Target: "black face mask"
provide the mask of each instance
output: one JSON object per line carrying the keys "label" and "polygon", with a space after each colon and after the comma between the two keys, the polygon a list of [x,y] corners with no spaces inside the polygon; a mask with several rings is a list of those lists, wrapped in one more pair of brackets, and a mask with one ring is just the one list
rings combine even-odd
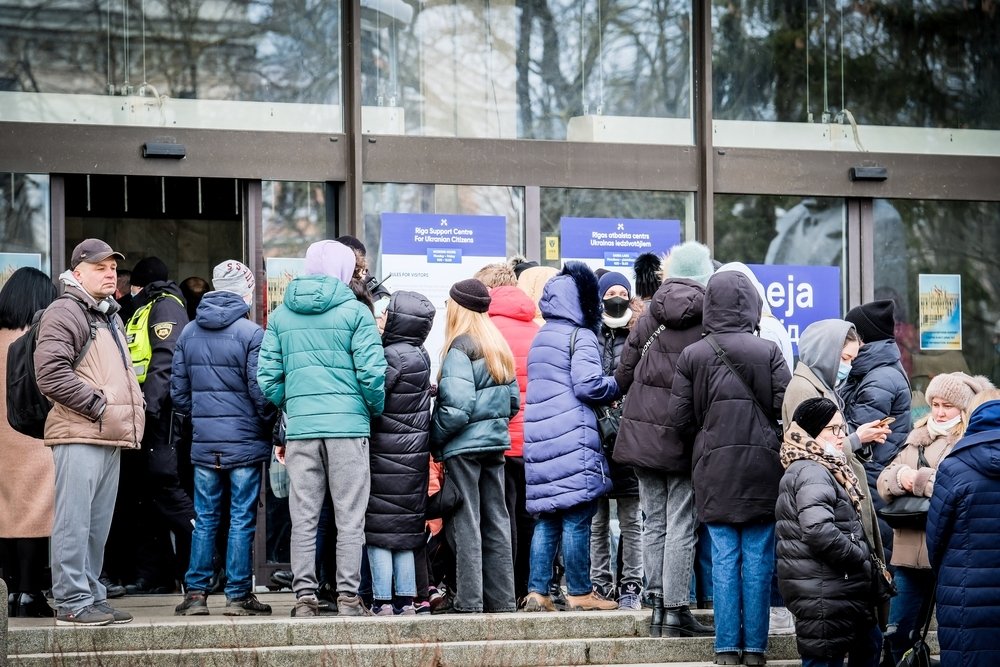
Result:
{"label": "black face mask", "polygon": [[613,298],[604,299],[603,302],[605,310],[609,317],[617,319],[624,316],[629,306],[629,300],[622,297],[611,297]]}

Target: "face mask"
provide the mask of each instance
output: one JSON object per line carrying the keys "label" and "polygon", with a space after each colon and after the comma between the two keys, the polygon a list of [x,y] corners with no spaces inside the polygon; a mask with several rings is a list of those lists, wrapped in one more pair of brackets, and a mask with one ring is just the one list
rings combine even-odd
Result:
{"label": "face mask", "polygon": [[838,384],[844,381],[849,375],[852,367],[851,364],[841,361],[838,368],[837,377],[837,382]]}
{"label": "face mask", "polygon": [[603,300],[605,311],[609,317],[617,319],[624,316],[629,304],[629,300],[622,297],[613,297],[608,299]]}
{"label": "face mask", "polygon": [[824,454],[831,457],[838,458],[842,458],[844,455],[842,451],[840,450],[832,443],[824,441]]}
{"label": "face mask", "polygon": [[958,424],[961,418],[961,415],[956,415],[955,417],[947,421],[943,422],[938,422],[934,420],[934,425],[942,432],[948,432]]}

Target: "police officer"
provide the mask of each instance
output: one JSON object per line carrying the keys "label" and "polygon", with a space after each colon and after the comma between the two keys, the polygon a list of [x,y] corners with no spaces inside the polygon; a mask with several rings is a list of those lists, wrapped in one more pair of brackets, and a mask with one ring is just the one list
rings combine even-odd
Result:
{"label": "police officer", "polygon": [[[127,521],[136,533],[119,535],[116,544],[128,540],[137,541],[135,560],[136,571],[133,583],[126,587],[129,593],[173,592],[175,580],[187,569],[195,513],[189,484],[183,484],[177,461],[189,462],[189,451],[177,452],[178,438],[171,439],[172,409],[170,382],[173,352],[181,331],[188,322],[186,306],[179,286],[169,278],[166,265],[158,257],[147,257],[140,260],[132,270],[131,279],[134,313],[126,328],[132,362],[145,399],[146,423],[140,456],[128,465],[129,481],[123,480],[122,487],[131,486],[136,495],[122,496],[122,502],[135,504],[136,497],[140,498],[138,515]],[[173,532],[176,551],[172,557],[164,558],[164,554],[172,554],[168,532]]]}

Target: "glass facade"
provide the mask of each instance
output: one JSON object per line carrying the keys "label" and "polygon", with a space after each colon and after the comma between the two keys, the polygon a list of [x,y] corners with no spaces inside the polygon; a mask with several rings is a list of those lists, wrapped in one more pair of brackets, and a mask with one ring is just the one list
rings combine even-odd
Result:
{"label": "glass facade", "polygon": [[233,129],[336,132],[343,131],[341,81],[341,2],[310,3],[299,0],[234,2],[219,0],[99,0],[93,4],[75,0],[41,4],[19,0],[0,0],[0,118],[41,122]]}
{"label": "glass facade", "polygon": [[[713,62],[713,104],[717,145],[762,145],[868,151],[1000,154],[1000,132],[1000,107],[1000,15],[990,3],[915,3],[905,0],[874,3],[820,2],[791,3],[769,0],[712,1]],[[749,133],[744,122],[796,123],[799,127],[757,128]]]}
{"label": "glass facade", "polygon": [[0,175],[0,287],[14,271],[23,266],[30,266],[46,272],[50,272],[50,180],[47,175],[6,173]]}
{"label": "glass facade", "polygon": [[682,0],[641,3],[616,0],[475,0],[447,3],[409,3],[396,0],[362,3],[362,100],[365,131],[385,134],[691,144],[691,2]]}

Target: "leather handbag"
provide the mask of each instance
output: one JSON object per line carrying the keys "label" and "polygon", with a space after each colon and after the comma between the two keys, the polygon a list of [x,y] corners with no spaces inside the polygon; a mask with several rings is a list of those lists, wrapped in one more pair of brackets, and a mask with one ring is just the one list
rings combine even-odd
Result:
{"label": "leather handbag", "polygon": [[[930,498],[925,496],[905,495],[895,497],[882,508],[877,511],[878,515],[891,527],[895,529],[913,529],[923,531],[926,527],[927,515],[930,505]],[[931,467],[924,455],[924,447],[920,446],[918,450],[918,468]]]}
{"label": "leather handbag", "polygon": [[897,667],[931,667],[932,663],[931,658],[931,651],[926,639],[933,614],[936,596],[936,583],[927,608],[926,615],[920,636],[912,648],[905,652],[903,656],[897,664]]}

